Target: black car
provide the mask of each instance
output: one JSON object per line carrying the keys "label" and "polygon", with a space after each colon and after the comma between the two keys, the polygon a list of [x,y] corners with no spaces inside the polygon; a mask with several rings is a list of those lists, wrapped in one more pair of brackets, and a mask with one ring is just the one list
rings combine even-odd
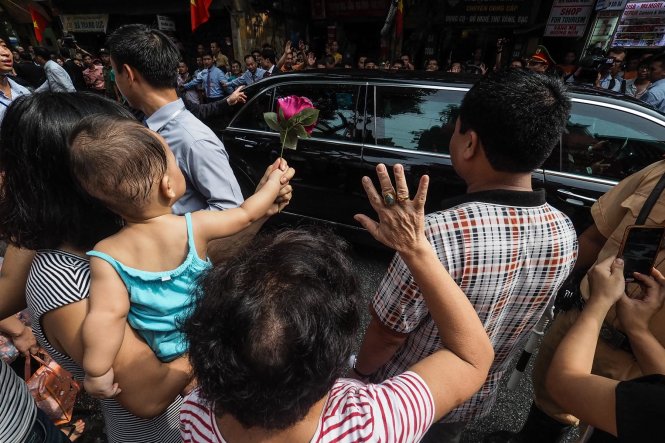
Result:
{"label": "black car", "polygon": [[[264,121],[263,112],[275,111],[276,98],[292,95],[309,97],[321,113],[311,138],[299,140],[297,150],[285,150],[284,156],[297,172],[293,181],[294,197],[284,215],[320,220],[353,229],[361,229],[353,219],[355,213],[373,214],[361,185],[361,176],[375,177],[374,168],[379,163],[404,165],[410,189],[415,191],[420,176],[427,173],[431,178],[426,212],[436,211],[442,200],[465,192],[464,183],[453,170],[448,149],[462,98],[477,78],[473,77],[409,71],[398,72],[336,70],[332,71],[313,71],[275,76],[257,83],[246,89],[248,101],[230,120],[221,118],[207,122],[222,139],[229,153],[232,167],[246,196],[252,193],[266,166],[280,154],[280,138]],[[579,232],[591,223],[589,209],[596,199],[623,178],[662,158],[665,153],[665,116],[642,102],[617,94],[586,88],[570,87],[570,95],[573,105],[566,132],[544,166],[532,174],[534,188],[545,188],[550,203],[570,216]]]}

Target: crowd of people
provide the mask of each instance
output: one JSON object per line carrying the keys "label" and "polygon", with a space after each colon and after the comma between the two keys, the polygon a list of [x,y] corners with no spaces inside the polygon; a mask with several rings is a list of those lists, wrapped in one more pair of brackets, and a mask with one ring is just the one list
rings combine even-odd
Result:
{"label": "crowd of people", "polygon": [[[67,69],[68,58],[59,64],[45,48],[32,48],[31,63],[42,68],[44,79],[22,87],[13,51],[0,40],[0,104],[0,237],[9,244],[0,274],[0,330],[9,334],[17,351],[27,356],[42,348],[99,399],[109,442],[381,441],[459,442],[469,421],[489,414],[510,361],[571,273],[583,270],[584,310],[562,313],[543,346],[535,374],[536,402],[521,433],[488,436],[488,441],[551,442],[579,419],[597,429],[590,441],[650,442],[663,440],[665,350],[652,320],[662,314],[665,297],[664,259],[657,262],[651,275],[635,274],[638,283],[626,287],[622,260],[616,258],[624,227],[631,224],[665,169],[663,160],[624,180],[592,207],[595,224],[578,237],[569,218],[546,202],[544,191],[532,189],[532,171],[541,167],[561,138],[571,109],[565,83],[578,80],[587,68],[576,64],[572,53],[558,69],[565,75],[543,75],[556,68],[545,48],[539,48],[524,66],[512,59],[510,69],[488,69],[479,50],[467,63],[452,63],[448,70],[481,74],[462,102],[449,150],[455,170],[467,185],[467,193],[442,203],[439,212],[424,214],[429,178],[423,175],[415,192],[408,188],[403,165],[377,166],[378,191],[369,176],[361,181],[378,221],[363,213],[355,218],[376,240],[397,251],[370,305],[371,320],[356,356],[352,355],[360,324],[359,284],[344,241],[326,231],[298,228],[256,235],[267,219],[297,198],[290,183],[297,174],[282,157],[268,165],[254,195],[244,200],[221,140],[197,117],[244,101],[243,86],[278,73],[314,67],[332,69],[348,61],[332,41],[321,64],[303,41],[294,49],[288,41],[280,58],[269,46],[244,57],[245,69],[217,42],[197,48],[197,70],[190,76],[186,58],[167,35],[143,25],[126,25],[113,32],[98,64],[91,53],[81,56],[83,85]],[[35,404],[24,382],[1,360],[0,442],[60,442],[68,439]],[[612,309],[632,348],[615,350],[613,371],[593,375],[594,355],[610,349],[597,341],[606,315]],[[631,73],[614,48],[594,79],[595,86],[628,91]],[[658,54],[648,60],[652,85],[642,97],[659,96],[656,75],[665,61]],[[634,89],[644,90],[644,71],[634,62]],[[402,56],[390,69],[415,69],[409,56]],[[656,205],[648,224],[662,224],[662,209]],[[75,439],[85,429],[77,422],[66,431]],[[27,325],[13,315],[26,308],[32,320]],[[359,56],[358,67],[369,69],[377,62]],[[431,58],[425,68],[437,71],[439,62]]]}

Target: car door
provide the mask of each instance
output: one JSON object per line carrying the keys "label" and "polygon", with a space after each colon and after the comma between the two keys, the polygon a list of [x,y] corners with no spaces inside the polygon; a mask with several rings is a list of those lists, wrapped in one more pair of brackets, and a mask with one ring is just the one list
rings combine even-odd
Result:
{"label": "car door", "polygon": [[590,208],[599,197],[624,178],[663,158],[665,154],[665,121],[646,113],[616,104],[598,102],[588,99],[574,98],[571,113],[560,144],[545,165],[545,181],[548,194],[548,201],[570,217],[579,233],[593,223],[590,213]]}

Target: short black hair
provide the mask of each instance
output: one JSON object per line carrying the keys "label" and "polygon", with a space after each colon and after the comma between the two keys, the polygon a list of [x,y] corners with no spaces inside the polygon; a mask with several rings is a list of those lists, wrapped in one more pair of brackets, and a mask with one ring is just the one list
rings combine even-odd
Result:
{"label": "short black hair", "polygon": [[154,186],[158,184],[167,169],[167,158],[164,145],[154,132],[142,125],[134,119],[111,115],[94,115],[85,118],[74,127],[69,138],[71,169],[78,182],[84,190],[106,204],[111,209],[121,214],[136,213],[144,207]]}
{"label": "short black hair", "polygon": [[252,58],[256,63],[256,59],[252,54],[248,54],[244,56],[244,58],[245,64],[249,58]]}
{"label": "short black hair", "polygon": [[276,54],[274,50],[273,49],[265,48],[261,53],[262,58],[270,60],[272,64],[276,64]]}
{"label": "short black hair", "polygon": [[118,74],[123,72],[123,66],[127,64],[138,71],[148,84],[156,88],[171,88],[175,86],[177,79],[177,68],[180,55],[176,46],[170,38],[162,32],[141,24],[132,24],[120,27],[112,33],[107,42],[111,56],[118,70]]}
{"label": "short black hair", "polygon": [[643,61],[644,62],[648,63],[650,65],[653,63],[661,63],[665,68],[665,53],[661,53],[661,54],[656,55],[648,58]]}
{"label": "short black hair", "polygon": [[247,428],[255,426],[270,430],[285,429],[303,419],[311,407],[325,396],[337,379],[346,373],[359,325],[358,282],[347,254],[348,244],[332,234],[305,230],[289,230],[258,236],[242,254],[223,266],[210,270],[200,282],[194,311],[182,327],[189,344],[189,358],[203,399],[213,404],[218,416],[228,413]]}
{"label": "short black hair", "polygon": [[488,160],[494,170],[506,172],[529,172],[541,166],[550,154],[558,141],[565,127],[571,107],[570,101],[566,94],[566,89],[561,80],[555,77],[514,69],[490,74],[477,82],[465,96],[460,107],[460,131],[464,133],[471,129],[478,134]]}
{"label": "short black hair", "polygon": [[620,54],[626,54],[626,50],[622,47],[612,47],[607,51],[608,55],[609,53]]}
{"label": "short black hair", "polygon": [[52,53],[50,50],[44,47],[38,47],[40,46],[32,48],[34,49],[34,56],[40,56],[46,60],[50,60]]}
{"label": "short black hair", "polygon": [[57,93],[46,92],[18,97],[7,108],[0,130],[0,168],[3,178],[0,182],[0,238],[19,247],[33,250],[55,248],[68,244],[79,249],[88,250],[101,240],[118,231],[122,225],[121,218],[109,211],[103,204],[84,193],[77,185],[69,166],[70,159],[67,141],[73,127],[85,116],[96,114],[108,114],[131,118],[131,113],[115,102],[91,93]]}
{"label": "short black hair", "polygon": [[68,59],[71,58],[70,50],[67,48],[61,48],[59,52],[61,57]]}

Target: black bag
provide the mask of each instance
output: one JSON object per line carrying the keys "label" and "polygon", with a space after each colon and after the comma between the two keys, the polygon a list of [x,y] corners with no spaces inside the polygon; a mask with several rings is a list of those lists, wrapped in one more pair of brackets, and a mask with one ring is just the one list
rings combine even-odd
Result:
{"label": "black bag", "polygon": [[[564,282],[556,294],[554,306],[557,311],[568,311],[574,308],[581,310],[585,302],[581,295],[579,287],[582,280],[589,269],[584,270],[574,271]],[[656,202],[665,188],[665,173],[659,180],[644,203],[635,221],[634,225],[644,225],[648,216]]]}

